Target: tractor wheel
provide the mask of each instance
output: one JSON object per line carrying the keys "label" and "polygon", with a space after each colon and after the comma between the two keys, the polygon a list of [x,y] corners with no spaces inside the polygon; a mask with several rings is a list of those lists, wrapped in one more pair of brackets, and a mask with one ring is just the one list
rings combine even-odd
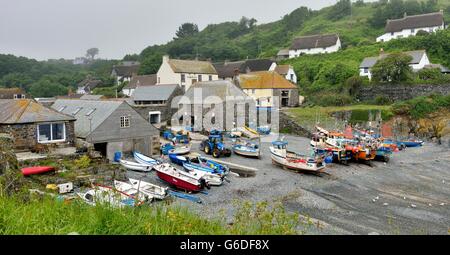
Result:
{"label": "tractor wheel", "polygon": [[209,155],[211,151],[210,152],[210,147],[207,145],[205,145],[204,150],[205,153]]}
{"label": "tractor wheel", "polygon": [[230,157],[231,155],[231,151],[227,151],[225,154],[226,157]]}
{"label": "tractor wheel", "polygon": [[212,154],[214,158],[219,158],[220,157],[220,153],[219,148],[218,150],[217,148],[213,150]]}

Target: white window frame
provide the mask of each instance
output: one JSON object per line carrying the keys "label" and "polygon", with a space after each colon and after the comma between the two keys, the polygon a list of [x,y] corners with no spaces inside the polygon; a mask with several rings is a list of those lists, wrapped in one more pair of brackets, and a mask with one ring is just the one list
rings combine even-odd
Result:
{"label": "white window frame", "polygon": [[[43,123],[37,124],[37,139],[38,143],[43,144],[56,143],[61,142],[65,142],[66,140],[66,127],[64,122],[57,122],[53,123]],[[42,125],[50,125],[50,140],[46,141],[40,141],[40,136],[39,127]],[[52,126],[55,124],[62,124],[63,126],[63,139],[53,140],[53,130]]]}
{"label": "white window frame", "polygon": [[[149,115],[148,114],[149,118],[149,123],[152,124],[160,124],[161,122],[161,111],[151,111],[148,113]],[[158,122],[154,123],[151,123],[151,115],[155,115],[157,114],[158,116]]]}
{"label": "white window frame", "polygon": [[[131,127],[131,120],[130,116],[121,116],[120,119],[120,128],[127,128]],[[128,122],[128,125],[125,124]]]}

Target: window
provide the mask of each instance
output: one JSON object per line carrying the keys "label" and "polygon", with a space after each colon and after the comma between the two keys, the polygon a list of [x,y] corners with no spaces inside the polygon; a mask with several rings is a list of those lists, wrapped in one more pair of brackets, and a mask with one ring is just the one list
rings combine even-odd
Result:
{"label": "window", "polygon": [[290,74],[290,80],[293,81],[294,81],[294,74]]}
{"label": "window", "polygon": [[415,33],[415,29],[411,29],[411,33]]}
{"label": "window", "polygon": [[90,116],[96,109],[97,108],[94,108],[90,110],[86,113],[86,116]]}
{"label": "window", "polygon": [[181,82],[184,83],[186,81],[185,76],[185,74],[181,74]]}
{"label": "window", "polygon": [[41,124],[37,126],[38,138],[38,142],[43,143],[57,142],[64,141],[66,137],[65,132],[65,124],[63,123],[52,123],[48,124]]}
{"label": "window", "polygon": [[14,99],[25,99],[25,95],[23,94],[15,94],[13,95]]}
{"label": "window", "polygon": [[366,73],[368,73],[368,69],[369,68],[365,67],[363,72]]}
{"label": "window", "polygon": [[212,81],[212,75],[209,75],[209,81]]}
{"label": "window", "polygon": [[160,78],[159,76],[158,78],[158,84],[160,84],[161,83]]}
{"label": "window", "polygon": [[255,89],[252,89],[252,94],[255,94]]}
{"label": "window", "polygon": [[433,28],[430,28],[429,31],[430,33],[433,32]]}
{"label": "window", "polygon": [[288,97],[289,96],[289,92],[290,91],[285,90],[281,91],[281,96],[284,97]]}
{"label": "window", "polygon": [[149,112],[149,122],[152,124],[157,124],[161,122],[161,112],[159,111],[155,111],[153,112]]}
{"label": "window", "polygon": [[394,34],[394,32],[391,32],[391,36],[395,35]]}
{"label": "window", "polygon": [[130,117],[128,116],[121,116],[120,119],[120,127],[122,128],[126,128],[130,127]]}
{"label": "window", "polygon": [[201,82],[202,80],[202,75],[198,75],[198,81]]}
{"label": "window", "polygon": [[72,115],[76,115],[82,108],[83,107],[77,107],[72,113]]}

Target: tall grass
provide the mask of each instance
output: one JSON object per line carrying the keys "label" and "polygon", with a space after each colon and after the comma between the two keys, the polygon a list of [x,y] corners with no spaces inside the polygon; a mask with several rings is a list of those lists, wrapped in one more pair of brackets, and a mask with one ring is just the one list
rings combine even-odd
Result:
{"label": "tall grass", "polygon": [[266,203],[260,203],[256,205],[245,203],[237,207],[237,211],[232,224],[228,224],[218,215],[212,219],[203,218],[183,207],[169,205],[162,203],[134,208],[113,208],[107,205],[90,206],[80,201],[63,202],[51,197],[33,197],[26,201],[22,198],[16,197],[0,196],[0,234],[67,234],[73,232],[81,234],[106,235],[120,235],[124,234],[143,235],[214,234],[301,234],[305,231],[299,227],[303,226],[297,214],[286,213],[281,206],[270,206]]}

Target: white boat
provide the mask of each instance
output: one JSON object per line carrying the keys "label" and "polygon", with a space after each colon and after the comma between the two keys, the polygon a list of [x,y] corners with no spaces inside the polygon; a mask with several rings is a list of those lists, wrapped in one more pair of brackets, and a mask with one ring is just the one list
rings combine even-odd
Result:
{"label": "white boat", "polygon": [[160,199],[161,200],[165,198],[168,194],[168,187],[165,188],[148,182],[143,181],[130,178],[129,177],[129,181],[133,187],[134,188],[147,195],[152,196],[156,199]]}
{"label": "white boat", "polygon": [[145,165],[149,166],[153,166],[158,164],[160,163],[156,160],[152,158],[138,152],[133,152],[134,159],[139,163]]}
{"label": "white boat", "polygon": [[142,205],[143,201],[138,200],[133,196],[124,192],[116,190],[111,187],[97,185],[93,188],[84,193],[77,193],[77,195],[87,203],[94,206],[98,204],[106,204],[110,205],[114,207],[137,206]]}
{"label": "white boat", "polygon": [[176,145],[174,148],[174,149],[169,150],[169,154],[183,155],[189,153],[191,151],[191,147],[188,143],[188,145]]}
{"label": "white boat", "polygon": [[218,186],[222,185],[224,180],[224,176],[220,175],[221,174],[212,173],[194,169],[190,169],[186,168],[185,167],[186,171],[195,176],[200,176],[206,180],[207,184],[214,186]]}
{"label": "white boat", "polygon": [[304,171],[317,172],[322,172],[325,168],[325,164],[322,158],[314,158],[303,155],[293,152],[287,150],[287,142],[283,141],[277,141],[273,142],[270,148],[271,156],[273,163],[278,164],[286,168],[291,169]]}
{"label": "white boat", "polygon": [[120,164],[124,167],[130,170],[146,172],[148,172],[152,170],[153,166],[139,163],[133,162],[132,161],[120,160]]}
{"label": "white boat", "polygon": [[145,195],[144,193],[140,192],[138,192],[138,190],[134,188],[132,184],[120,181],[114,180],[114,188],[122,192],[126,193],[135,197],[137,196],[139,199],[140,200],[145,201],[149,201],[149,202],[153,201],[153,197],[151,196]]}
{"label": "white boat", "polygon": [[234,153],[242,156],[251,157],[260,157],[260,150],[258,146],[253,144],[235,144],[233,147],[233,149]]}

